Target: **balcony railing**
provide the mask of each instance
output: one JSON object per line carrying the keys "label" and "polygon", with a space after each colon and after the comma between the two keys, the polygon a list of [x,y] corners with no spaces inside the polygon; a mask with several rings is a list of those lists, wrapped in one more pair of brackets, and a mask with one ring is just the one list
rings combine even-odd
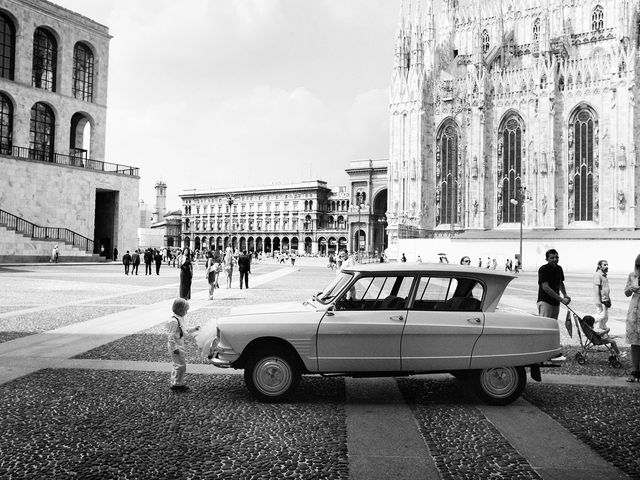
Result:
{"label": "balcony railing", "polygon": [[0,147],[0,155],[4,155],[44,162],[77,167],[84,168],[91,170],[134,176],[139,176],[139,168],[130,166],[111,163],[87,158],[85,150],[77,149],[72,149],[73,155],[66,155],[54,152],[48,149],[38,149],[2,144]]}
{"label": "balcony railing", "polygon": [[28,236],[34,239],[60,241],[70,244],[89,253],[93,253],[94,241],[66,228],[58,227],[42,227],[10,213],[0,209],[0,225],[24,235]]}
{"label": "balcony railing", "polygon": [[449,230],[451,229],[443,230],[438,230],[422,229],[404,225],[398,225],[398,238],[405,239],[434,238],[447,238],[464,233],[465,230],[461,229]]}

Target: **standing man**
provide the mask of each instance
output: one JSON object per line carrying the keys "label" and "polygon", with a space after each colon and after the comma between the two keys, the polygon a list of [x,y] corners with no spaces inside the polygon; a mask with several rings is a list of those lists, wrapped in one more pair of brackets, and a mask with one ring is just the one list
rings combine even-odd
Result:
{"label": "standing man", "polygon": [[161,253],[156,249],[153,257],[155,262],[156,271],[156,275],[159,275],[161,264],[162,266],[163,257]]}
{"label": "standing man", "polygon": [[136,249],[133,254],[132,257],[132,267],[131,274],[133,275],[135,271],[135,275],[138,275],[138,270],[140,263],[140,257],[138,249]]}
{"label": "standing man", "polygon": [[147,248],[144,253],[145,273],[145,275],[152,275],[152,269],[153,253],[151,249]]}
{"label": "standing man", "polygon": [[244,279],[244,283],[246,288],[248,289],[248,276],[250,272],[251,256],[246,254],[246,250],[243,250],[242,255],[239,256],[237,261],[238,265],[238,269],[240,274],[240,289],[244,288],[243,287],[243,277]]}
{"label": "standing man", "polygon": [[132,257],[131,256],[128,250],[127,250],[125,254],[122,258],[122,262],[124,266],[125,274],[126,275],[128,275]]}
{"label": "standing man", "polygon": [[117,261],[118,255],[118,251],[117,247],[114,247],[113,252],[113,260],[114,262]]}
{"label": "standing man", "polygon": [[538,312],[540,316],[557,319],[560,311],[560,303],[567,305],[570,303],[571,299],[567,294],[564,283],[564,276],[562,267],[558,265],[559,255],[555,249],[550,249],[545,253],[547,263],[539,268],[538,273],[538,281],[539,287],[537,301]]}
{"label": "standing man", "polygon": [[608,333],[611,329],[607,327],[608,315],[608,311],[611,306],[609,283],[607,275],[608,271],[608,262],[605,260],[600,260],[593,280],[594,296],[594,302],[596,307],[595,322],[594,329],[599,332]]}

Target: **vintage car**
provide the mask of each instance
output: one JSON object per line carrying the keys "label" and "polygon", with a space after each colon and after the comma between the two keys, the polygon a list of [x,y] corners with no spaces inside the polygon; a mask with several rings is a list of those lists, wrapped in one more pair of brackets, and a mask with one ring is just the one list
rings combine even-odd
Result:
{"label": "vintage car", "polygon": [[447,372],[470,383],[480,398],[488,404],[505,405],[520,397],[526,382],[525,366],[529,368],[533,379],[540,381],[540,366],[561,355],[559,328],[557,320],[530,315],[497,310],[500,298],[514,275],[480,268],[442,264],[395,264],[357,265],[341,271],[323,291],[302,302],[250,306],[234,309],[230,316],[218,319],[215,330],[199,342],[214,365],[224,368],[244,369],[245,386],[259,399],[268,402],[281,401],[295,390],[303,374],[339,375],[357,377],[394,376]]}

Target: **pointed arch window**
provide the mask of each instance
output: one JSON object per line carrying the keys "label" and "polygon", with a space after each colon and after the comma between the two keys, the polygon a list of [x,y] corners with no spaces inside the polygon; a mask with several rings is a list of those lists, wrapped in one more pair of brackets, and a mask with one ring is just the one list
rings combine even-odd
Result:
{"label": "pointed arch window", "polygon": [[0,92],[0,154],[5,155],[12,155],[12,142],[13,120],[13,105],[10,99],[4,94]]}
{"label": "pointed arch window", "polygon": [[524,126],[518,114],[510,114],[503,122],[499,131],[498,146],[498,179],[499,183],[498,190],[498,223],[518,223],[521,219],[521,205],[512,203],[511,199],[521,202],[520,194],[522,183],[522,142]]}
{"label": "pointed arch window", "polygon": [[44,103],[38,102],[31,109],[29,157],[36,160],[53,162],[55,133],[55,118],[52,109]]}
{"label": "pointed arch window", "polygon": [[94,63],[94,57],[90,47],[78,41],[74,47],[73,81],[72,84],[73,96],[78,99],[89,102],[93,102],[93,85]]}
{"label": "pointed arch window", "polygon": [[0,12],[0,77],[14,80],[15,54],[15,28],[13,22],[4,14]]}
{"label": "pointed arch window", "polygon": [[604,29],[604,10],[601,5],[597,5],[594,9],[592,13],[592,31],[598,31]]}
{"label": "pointed arch window", "polygon": [[582,107],[573,114],[569,127],[568,144],[569,157],[568,162],[569,179],[568,184],[569,207],[568,212],[570,221],[593,221],[597,219],[597,204],[598,182],[597,140],[596,136],[597,126],[597,120],[594,112],[590,108]]}
{"label": "pointed arch window", "polygon": [[34,33],[33,50],[32,86],[55,92],[56,88],[57,54],[57,42],[51,33],[42,28],[37,28]]}
{"label": "pointed arch window", "polygon": [[482,53],[485,54],[489,51],[490,45],[490,37],[488,31],[489,30],[484,29],[482,33]]}
{"label": "pointed arch window", "polygon": [[436,224],[455,224],[458,220],[458,153],[459,137],[457,127],[453,122],[449,122],[441,128],[437,140],[436,165],[436,209],[437,213]]}
{"label": "pointed arch window", "polygon": [[536,18],[533,24],[533,41],[536,42],[539,40],[540,30],[540,18]]}

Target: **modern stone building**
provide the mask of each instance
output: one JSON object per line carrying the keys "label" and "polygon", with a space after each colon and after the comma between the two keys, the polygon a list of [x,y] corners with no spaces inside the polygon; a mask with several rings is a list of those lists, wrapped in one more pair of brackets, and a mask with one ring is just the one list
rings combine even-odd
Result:
{"label": "modern stone building", "polygon": [[348,224],[350,200],[345,187],[332,190],[323,180],[313,180],[293,184],[196,191],[181,194],[182,206],[182,246],[188,246],[193,249],[224,248],[230,243],[234,249],[270,253],[277,251],[293,251],[324,255],[348,248]]}
{"label": "modern stone building", "polygon": [[522,221],[525,239],[554,238],[555,232],[570,231],[573,238],[629,236],[640,224],[640,213],[636,207],[640,180],[636,142],[640,117],[640,109],[636,103],[638,84],[639,2],[635,0],[576,1],[572,0],[524,0],[519,2],[494,0],[430,0],[413,12],[402,12],[397,35],[391,87],[391,121],[388,220],[392,244],[399,237],[433,237],[448,231],[458,232],[462,238],[513,238]]}
{"label": "modern stone building", "polygon": [[137,168],[105,161],[105,142],[109,39],[108,28],[80,15],[43,0],[0,0],[0,168],[4,173],[0,178],[0,257],[2,261],[38,259],[51,250],[51,244],[60,243],[64,256],[85,257],[89,254],[103,252],[108,256],[116,245],[121,252],[136,246],[137,209],[139,176]]}

